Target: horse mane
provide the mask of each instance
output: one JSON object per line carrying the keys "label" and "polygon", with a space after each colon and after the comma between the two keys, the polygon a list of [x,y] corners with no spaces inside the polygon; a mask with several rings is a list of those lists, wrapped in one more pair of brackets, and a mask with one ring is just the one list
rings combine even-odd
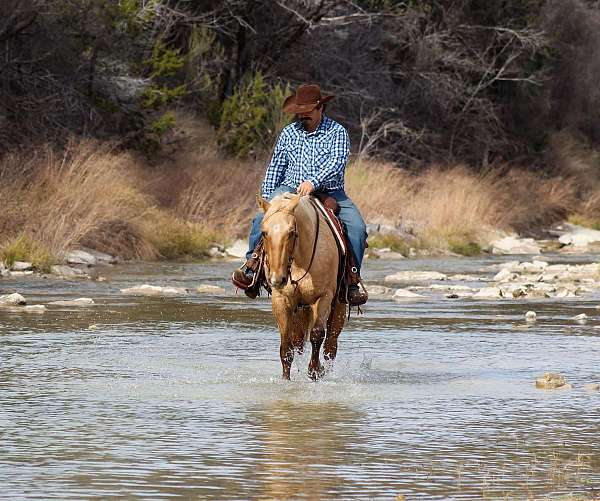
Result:
{"label": "horse mane", "polygon": [[[289,192],[284,192],[274,197],[270,203],[270,206],[268,210],[265,214],[265,216],[269,215],[275,212],[279,212],[284,211],[286,207],[290,202],[293,199],[298,196],[296,194]],[[302,203],[302,198],[299,202]]]}

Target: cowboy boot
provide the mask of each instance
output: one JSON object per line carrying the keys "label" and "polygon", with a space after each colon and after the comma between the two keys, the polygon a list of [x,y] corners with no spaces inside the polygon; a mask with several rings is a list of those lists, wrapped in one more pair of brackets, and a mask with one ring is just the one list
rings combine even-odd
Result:
{"label": "cowboy boot", "polygon": [[368,299],[368,294],[362,284],[362,282],[352,254],[349,255],[349,262],[350,266],[346,273],[348,283],[347,296],[348,304],[351,306],[359,306],[365,304]]}
{"label": "cowboy boot", "polygon": [[260,253],[262,250],[262,238],[256,246],[250,258],[239,268],[234,271],[231,278],[233,285],[243,290],[247,297],[254,299],[259,295],[261,282],[260,277],[255,277],[256,271],[260,264]]}

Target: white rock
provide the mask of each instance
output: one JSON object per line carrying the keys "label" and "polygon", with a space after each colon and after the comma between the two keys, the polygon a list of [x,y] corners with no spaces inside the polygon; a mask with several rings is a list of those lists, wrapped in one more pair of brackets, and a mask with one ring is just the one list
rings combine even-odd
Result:
{"label": "white rock", "polygon": [[402,271],[400,272],[386,276],[384,280],[388,283],[402,282],[423,281],[446,280],[448,275],[433,271]]}
{"label": "white rock", "polygon": [[7,270],[2,262],[0,262],[0,277],[4,276],[8,276],[10,272]]}
{"label": "white rock", "polygon": [[394,251],[390,251],[382,254],[375,254],[380,258],[378,259],[389,260],[401,260],[406,259],[405,256],[400,253]]}
{"label": "white rock", "polygon": [[92,249],[86,248],[82,248],[81,250],[93,256],[96,260],[98,264],[116,264],[121,260],[117,257]]}
{"label": "white rock", "polygon": [[519,278],[519,274],[511,272],[509,269],[505,268],[498,272],[493,278],[494,281],[499,282],[507,282],[515,280]]}
{"label": "white rock", "polygon": [[132,295],[153,296],[170,296],[183,295],[187,294],[187,289],[183,288],[169,287],[155,286],[147,284],[142,284],[144,285],[131,287],[132,288],[121,289],[121,293],[126,294]]}
{"label": "white rock", "polygon": [[533,311],[529,311],[525,314],[525,318],[527,322],[535,322],[537,318],[537,314]]}
{"label": "white rock", "polygon": [[11,271],[26,271],[31,269],[33,264],[29,262],[15,261],[11,267]]}
{"label": "white rock", "polygon": [[[520,270],[519,269],[520,262],[515,260],[516,261],[509,261],[501,264],[496,267],[501,270],[508,270],[512,272],[516,272]],[[496,268],[495,264],[493,268]]]}
{"label": "white rock", "polygon": [[421,288],[435,290],[460,291],[471,291],[478,290],[467,286],[462,285],[440,284],[433,284],[428,287],[419,287]]}
{"label": "white rock", "polygon": [[47,304],[55,306],[79,307],[83,307],[93,305],[95,304],[92,298],[78,298],[73,300],[64,300],[54,301]]}
{"label": "white rock", "polygon": [[196,292],[203,294],[223,294],[227,291],[222,287],[218,286],[209,284],[203,284],[196,287]]}
{"label": "white rock", "polygon": [[481,299],[498,299],[504,297],[504,293],[500,288],[496,287],[487,287],[481,289],[471,297]]}
{"label": "white rock", "polygon": [[25,305],[26,301],[24,297],[20,294],[16,293],[11,293],[13,294],[3,295],[0,296],[0,305],[14,306],[17,305]]}
{"label": "white rock", "polygon": [[248,249],[248,245],[246,241],[239,239],[233,245],[225,249],[226,254],[232,257],[240,258],[244,258]]}
{"label": "white rock", "polygon": [[588,383],[583,385],[583,389],[586,391],[591,392],[598,392],[600,389],[600,384],[596,383]]}
{"label": "white rock", "polygon": [[491,252],[494,254],[506,255],[521,254],[540,254],[540,248],[533,238],[519,238],[515,236],[509,236],[495,241],[491,243]]}
{"label": "white rock", "polygon": [[600,231],[582,227],[575,225],[571,225],[572,230],[564,234],[559,237],[559,242],[564,245],[568,245],[584,249],[592,242],[600,242]]}
{"label": "white rock", "polygon": [[87,276],[85,272],[82,270],[64,265],[52,265],[51,268],[51,273],[66,278],[82,278]]}
{"label": "white rock", "polygon": [[486,280],[482,277],[477,276],[473,275],[459,274],[453,274],[455,275],[448,276],[448,280],[457,281],[484,281]]}
{"label": "white rock", "polygon": [[544,271],[548,267],[548,263],[544,261],[534,260],[531,262],[523,262],[518,265],[518,271],[526,273],[540,273]]}
{"label": "white rock", "polygon": [[587,321],[588,317],[585,313],[582,313],[571,318],[573,320],[579,323],[584,323]]}
{"label": "white rock", "polygon": [[13,277],[17,277],[30,276],[34,274],[34,271],[32,270],[29,270],[25,271],[11,271],[9,275],[9,276]]}
{"label": "white rock", "polygon": [[365,286],[366,289],[369,296],[378,296],[387,295],[391,294],[392,290],[391,288],[385,286],[373,284],[370,284]]}
{"label": "white rock", "polygon": [[562,298],[569,298],[576,297],[576,294],[570,290],[566,289],[567,288],[563,288],[557,290],[555,297]]}
{"label": "white rock", "polygon": [[421,295],[417,294],[405,289],[397,289],[394,293],[393,297],[395,301],[396,300],[405,300],[420,299],[426,297]]}
{"label": "white rock", "polygon": [[65,259],[67,263],[72,264],[81,264],[89,266],[95,266],[97,263],[97,259],[91,254],[85,251],[81,250],[74,250],[66,253]]}
{"label": "white rock", "polygon": [[43,305],[27,305],[22,308],[25,312],[32,313],[43,313],[46,311],[46,307]]}
{"label": "white rock", "polygon": [[208,252],[208,255],[213,258],[221,258],[226,256],[226,254],[219,249],[219,248],[215,246],[216,247],[211,247]]}

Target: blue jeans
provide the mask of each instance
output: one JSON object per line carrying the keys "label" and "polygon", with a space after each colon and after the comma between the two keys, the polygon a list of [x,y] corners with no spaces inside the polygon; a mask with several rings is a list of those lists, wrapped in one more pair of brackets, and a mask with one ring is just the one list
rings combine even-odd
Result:
{"label": "blue jeans", "polygon": [[[358,272],[360,270],[364,254],[367,235],[365,223],[359,211],[355,205],[342,189],[328,192],[338,202],[340,209],[338,216],[342,222],[347,233],[349,242],[357,264]],[[260,210],[253,219],[249,240],[249,249],[246,255],[247,260],[251,257],[253,251],[261,236],[261,225],[263,218],[263,214]],[[295,189],[281,184],[272,194],[269,200],[282,193],[287,192],[295,192]]]}

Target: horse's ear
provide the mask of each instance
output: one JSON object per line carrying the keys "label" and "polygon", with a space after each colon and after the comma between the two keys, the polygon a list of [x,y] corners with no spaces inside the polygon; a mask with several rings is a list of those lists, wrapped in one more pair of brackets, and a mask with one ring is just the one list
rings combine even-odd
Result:
{"label": "horse's ear", "polygon": [[270,206],[269,202],[268,202],[262,198],[263,197],[259,194],[258,193],[256,197],[258,205],[261,210],[266,213]]}
{"label": "horse's ear", "polygon": [[293,213],[301,199],[300,195],[297,195],[290,199],[290,201],[285,209],[291,213]]}

